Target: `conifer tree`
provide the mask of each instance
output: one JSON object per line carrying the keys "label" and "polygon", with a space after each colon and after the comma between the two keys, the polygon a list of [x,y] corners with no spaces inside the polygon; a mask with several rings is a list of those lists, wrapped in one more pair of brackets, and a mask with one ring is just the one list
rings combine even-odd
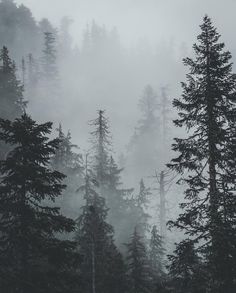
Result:
{"label": "conifer tree", "polygon": [[66,175],[64,182],[67,186],[62,195],[60,202],[58,202],[62,209],[65,214],[71,217],[75,217],[77,214],[77,207],[74,203],[77,196],[76,191],[78,184],[82,183],[82,168],[83,170],[82,161],[82,155],[73,150],[79,147],[71,142],[72,138],[69,130],[66,136],[64,133],[61,125],[61,123],[57,129],[58,133],[57,139],[59,140],[59,144],[57,149],[51,159],[51,164],[54,170],[56,170]]}
{"label": "conifer tree", "polygon": [[155,281],[159,281],[160,282],[163,277],[164,273],[164,259],[165,251],[162,237],[160,235],[158,232],[157,227],[154,225],[151,232],[150,249],[149,258],[150,256],[150,263],[153,277]]}
{"label": "conifer tree", "polygon": [[205,16],[201,28],[201,32],[198,38],[198,43],[193,46],[196,57],[194,59],[186,58],[183,63],[190,68],[190,72],[187,76],[187,82],[182,84],[183,90],[182,99],[175,99],[173,104],[179,111],[179,119],[174,121],[176,126],[187,128],[188,137],[184,139],[180,138],[175,139],[173,150],[179,152],[179,156],[171,161],[170,167],[183,175],[182,180],[188,186],[185,192],[186,202],[181,205],[183,210],[174,225],[182,229],[199,244],[198,249],[202,248],[207,262],[210,275],[208,285],[208,291],[216,293],[227,292],[234,292],[236,288],[236,246],[236,224],[235,217],[236,213],[235,180],[235,173],[230,173],[235,167],[235,157],[231,151],[236,148],[235,141],[235,127],[236,75],[232,73],[231,53],[224,51],[224,44],[219,42],[220,36],[208,16]]}
{"label": "conifer tree", "polygon": [[74,221],[63,216],[58,208],[52,204],[61,193],[64,187],[62,183],[64,175],[49,168],[50,157],[55,151],[58,144],[58,140],[49,140],[48,136],[51,131],[52,123],[38,124],[25,114],[13,121],[0,119],[0,139],[12,147],[5,160],[0,161],[1,180],[0,187],[0,274],[6,280],[1,291],[5,293],[14,292],[24,293],[39,292],[71,292],[73,285],[72,264],[78,256],[74,253],[75,245],[72,241],[61,241],[54,235],[73,231],[75,226]]}
{"label": "conifer tree", "polygon": [[123,292],[125,284],[125,272],[122,258],[115,246],[113,238],[113,227],[106,222],[108,210],[106,206],[105,199],[98,195],[96,191],[97,185],[96,177],[88,166],[88,161],[86,157],[86,165],[85,170],[84,185],[78,189],[84,193],[85,204],[82,208],[82,214],[78,217],[77,224],[78,222],[76,237],[79,252],[82,256],[83,260],[81,265],[80,265],[83,288],[83,292],[103,293],[106,292]]}
{"label": "conifer tree", "polygon": [[[8,49],[5,47],[3,47],[0,52],[0,111],[0,118],[13,120],[17,117],[20,117],[25,109],[26,105],[23,98],[23,86],[16,76],[16,69],[15,64],[10,58]],[[6,152],[8,151],[8,147],[2,142],[0,142],[0,159],[4,157]]]}
{"label": "conifer tree", "polygon": [[108,177],[108,166],[109,154],[111,146],[110,132],[108,119],[105,115],[105,111],[103,110],[99,110],[98,113],[98,117],[92,121],[91,120],[90,125],[94,127],[94,129],[91,133],[91,140],[94,153],[94,170],[99,184],[101,189],[104,188],[107,183]]}
{"label": "conifer tree", "polygon": [[169,267],[169,273],[172,285],[173,292],[178,293],[186,293],[184,292],[193,293],[202,293],[206,292],[206,279],[207,275],[203,276],[204,270],[204,266],[195,250],[193,241],[188,239],[183,241],[178,244],[172,256],[168,256],[171,263]]}
{"label": "conifer tree", "polygon": [[44,32],[44,46],[42,60],[42,70],[43,68],[42,76],[43,80],[47,82],[48,84],[52,86],[56,86],[56,84],[58,76],[57,57],[56,42],[56,38],[53,32]]}
{"label": "conifer tree", "polygon": [[158,142],[160,141],[160,126],[158,114],[158,102],[157,95],[153,88],[149,85],[144,88],[143,93],[138,105],[142,115],[141,119],[139,119],[138,124],[132,137],[128,147],[129,152],[128,157],[128,162],[132,169],[129,171],[134,173],[139,180],[142,176],[148,176],[160,165],[159,161],[163,159],[160,156],[160,150]]}
{"label": "conifer tree", "polygon": [[1,96],[0,103],[1,103],[0,110],[0,117],[4,119],[14,119],[22,115],[25,107],[25,104],[23,100],[23,86],[17,78],[16,75],[16,67],[14,62],[10,58],[8,49],[5,47],[3,47],[0,52],[0,63],[1,61],[0,70],[0,98]]}
{"label": "conifer tree", "polygon": [[129,292],[134,293],[144,293],[151,292],[152,287],[151,276],[150,265],[148,259],[147,252],[141,236],[139,234],[135,227],[130,243],[126,244],[127,248],[127,259],[128,273],[130,285]]}
{"label": "conifer tree", "polygon": [[138,211],[137,228],[139,233],[145,240],[146,234],[149,230],[149,227],[148,220],[150,217],[147,211],[149,200],[148,196],[149,197],[151,195],[150,188],[146,188],[145,184],[143,179],[141,179],[139,185],[139,192],[137,197],[135,201],[136,201],[137,213]]}

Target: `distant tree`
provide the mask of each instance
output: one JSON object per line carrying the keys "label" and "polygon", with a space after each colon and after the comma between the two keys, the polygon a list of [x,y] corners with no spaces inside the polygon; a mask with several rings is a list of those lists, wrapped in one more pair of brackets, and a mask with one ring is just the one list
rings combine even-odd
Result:
{"label": "distant tree", "polygon": [[153,277],[154,278],[154,282],[161,282],[164,274],[164,260],[165,250],[163,240],[159,233],[158,232],[157,227],[154,225],[151,232],[150,247],[150,251],[149,255],[150,259],[150,263]]}
{"label": "distant tree", "polygon": [[143,176],[149,176],[159,165],[160,155],[160,151],[159,144],[161,136],[160,135],[160,123],[158,115],[158,108],[159,110],[157,95],[153,88],[149,85],[144,88],[143,94],[139,102],[139,106],[142,116],[138,123],[137,127],[135,128],[135,132],[130,141],[128,148],[129,153],[128,156],[129,165],[132,165],[132,170],[128,170],[132,173],[135,169],[135,174],[140,178]]}
{"label": "distant tree", "polygon": [[8,49],[5,47],[3,47],[0,52],[0,63],[1,61],[0,70],[0,94],[1,98],[0,100],[1,104],[0,111],[0,117],[6,119],[13,119],[20,116],[23,112],[26,105],[23,100],[23,86],[16,76],[16,67],[14,62],[10,58]]}
{"label": "distant tree", "polygon": [[12,147],[5,160],[0,161],[1,180],[0,187],[0,277],[4,282],[1,291],[5,293],[14,292],[24,293],[39,292],[70,292],[75,287],[73,265],[77,258],[75,251],[75,243],[70,241],[61,241],[56,236],[63,232],[72,232],[75,227],[74,221],[63,216],[58,208],[52,204],[61,193],[64,187],[61,183],[65,175],[49,168],[50,157],[55,151],[58,144],[57,140],[49,140],[47,136],[51,131],[52,123],[37,124],[25,113],[23,116],[13,121],[0,119],[0,139]]}
{"label": "distant tree", "polygon": [[150,200],[149,201],[150,194],[151,196],[150,188],[146,188],[145,184],[143,179],[141,179],[139,185],[139,192],[136,199],[135,198],[135,202],[137,209],[138,215],[137,224],[137,228],[140,235],[145,239],[146,235],[149,230],[149,227],[148,220],[150,217],[148,213],[147,212],[148,204]]}
{"label": "distant tree", "polygon": [[54,33],[50,32],[44,32],[44,44],[42,60],[42,71],[43,69],[42,76],[43,80],[47,82],[48,85],[52,87],[56,86],[56,82],[58,77],[57,56],[56,41],[56,37]]}
{"label": "distant tree", "polygon": [[205,282],[207,277],[206,274],[203,278],[204,267],[198,255],[195,250],[193,242],[190,240],[185,240],[178,244],[175,251],[173,255],[169,257],[170,264],[169,269],[169,273],[172,284],[173,292],[178,293],[183,293],[187,292],[192,293],[202,293],[206,292],[206,286]]}
{"label": "distant tree", "polygon": [[181,205],[183,211],[173,225],[183,230],[199,244],[198,251],[202,247],[207,263],[210,274],[209,283],[209,292],[232,292],[236,290],[236,246],[236,223],[235,219],[236,209],[235,185],[236,181],[235,170],[235,156],[232,150],[236,148],[235,140],[236,84],[236,75],[232,73],[231,53],[224,51],[224,44],[219,42],[220,36],[208,16],[205,16],[201,28],[201,33],[198,37],[198,44],[194,44],[195,59],[186,58],[183,63],[190,68],[190,72],[187,76],[187,83],[182,83],[183,91],[182,99],[174,99],[174,105],[179,111],[179,119],[175,120],[175,126],[186,127],[189,135],[186,139],[176,138],[172,149],[180,153],[168,166],[182,175],[181,181],[187,184],[185,195],[186,202]]}
{"label": "distant tree", "polygon": [[15,60],[20,60],[22,57],[27,55],[29,51],[32,52],[39,53],[39,46],[40,44],[37,24],[31,13],[30,9],[29,9],[23,5],[18,5],[13,1],[8,0],[0,1],[0,47],[5,46],[9,48],[14,59]]}
{"label": "distant tree", "polygon": [[[16,70],[15,63],[11,59],[7,48],[3,47],[0,52],[0,63],[1,61],[0,68],[0,118],[13,120],[17,117],[20,117],[23,113],[26,107],[26,103],[23,98],[23,93],[24,89],[23,86],[16,76]],[[0,142],[0,158],[3,158],[8,150],[8,147],[2,142]]]}
{"label": "distant tree", "polygon": [[99,110],[98,113],[98,117],[90,122],[90,124],[94,129],[91,133],[91,141],[94,154],[94,169],[100,188],[103,189],[107,183],[108,179],[108,170],[109,158],[109,154],[111,147],[111,142],[109,126],[108,118],[105,115],[105,111],[103,110]]}
{"label": "distant tree", "polygon": [[129,281],[130,283],[129,292],[134,293],[144,293],[151,292],[152,288],[151,275],[150,266],[146,249],[141,237],[138,233],[136,227],[130,241],[127,245],[127,261]]}
{"label": "distant tree", "polygon": [[77,195],[76,191],[78,184],[82,183],[82,176],[83,164],[82,155],[75,151],[79,147],[71,142],[72,138],[69,130],[66,136],[64,133],[61,124],[60,124],[57,130],[59,135],[57,137],[59,141],[58,147],[51,159],[51,165],[53,169],[58,171],[66,175],[64,182],[67,186],[62,195],[61,199],[58,203],[62,209],[65,214],[71,217],[75,217],[77,214],[77,207],[74,203],[76,197],[77,199]]}
{"label": "distant tree", "polygon": [[76,236],[76,240],[78,244],[78,249],[83,258],[82,264],[80,266],[83,288],[82,286],[83,292],[103,293],[104,292],[124,292],[125,280],[125,272],[122,258],[115,246],[113,238],[113,227],[106,222],[108,210],[105,203],[105,199],[98,195],[96,191],[97,184],[96,177],[88,167],[87,160],[86,161],[84,184],[78,190],[84,193],[85,204],[82,208],[82,213],[78,218],[77,223],[78,223]]}

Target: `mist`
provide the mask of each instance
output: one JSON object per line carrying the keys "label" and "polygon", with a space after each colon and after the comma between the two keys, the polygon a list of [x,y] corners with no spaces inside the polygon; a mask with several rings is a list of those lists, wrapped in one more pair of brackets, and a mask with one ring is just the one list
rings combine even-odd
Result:
{"label": "mist", "polygon": [[[61,279],[63,286],[56,287],[57,274],[44,282],[56,292],[110,293],[117,286],[115,293],[173,292],[184,293],[232,292],[236,287],[235,273],[235,251],[230,251],[230,245],[219,245],[222,236],[228,244],[235,241],[235,212],[235,98],[236,79],[234,74],[236,55],[236,41],[234,37],[236,2],[232,0],[115,0],[1,0],[0,5],[0,100],[1,104],[0,115],[0,171],[4,179],[0,183],[0,204],[2,194],[21,194],[25,188],[23,208],[19,212],[12,207],[13,218],[18,226],[18,217],[22,228],[28,227],[33,240],[30,249],[20,235],[18,241],[23,247],[19,253],[15,247],[16,260],[20,262],[16,273],[17,279],[27,271],[25,283],[20,282],[10,291],[11,286],[4,276],[3,293],[27,292],[26,285],[35,281],[28,270],[34,262],[41,268],[50,268],[52,259],[52,271],[67,272],[70,279]],[[42,251],[37,252],[36,259],[27,260],[31,252],[34,256],[35,231],[39,225],[42,233],[42,248],[50,237],[64,245],[67,269],[62,266],[57,270],[54,262],[58,247],[51,254],[45,256],[45,263],[37,259]],[[30,227],[26,209],[32,205],[31,215],[41,210],[43,222]],[[131,261],[136,252],[143,266],[139,268],[142,273],[135,279],[133,273],[138,265]],[[49,222],[55,210],[50,211],[50,207],[58,210],[64,218],[54,219],[57,224]],[[3,199],[0,214],[7,218],[8,204]],[[229,277],[219,276],[221,269],[226,267],[230,269]],[[25,167],[21,173],[28,178],[23,183],[18,169],[18,165]],[[8,231],[4,221],[0,236]],[[226,251],[223,260],[219,257],[219,251]],[[211,279],[211,284],[207,284],[205,275]],[[43,226],[48,221],[50,232]],[[9,244],[11,235],[18,234],[9,230]],[[220,263],[220,268],[214,269],[215,263]],[[19,182],[10,182],[19,176]],[[44,208],[49,208],[48,214],[44,214]],[[232,265],[229,255],[234,256]],[[211,252],[216,259],[210,259]],[[36,286],[42,289],[39,281]],[[31,202],[31,195],[36,202]]]}

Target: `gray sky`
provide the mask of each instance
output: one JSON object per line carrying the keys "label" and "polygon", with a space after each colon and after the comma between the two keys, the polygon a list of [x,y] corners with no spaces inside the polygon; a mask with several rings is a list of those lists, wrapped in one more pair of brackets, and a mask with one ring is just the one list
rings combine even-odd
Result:
{"label": "gray sky", "polygon": [[214,22],[224,37],[229,49],[233,47],[230,36],[234,35],[234,30],[236,22],[235,14],[236,8],[236,0],[17,0],[16,3],[22,3],[31,8],[35,17],[38,19],[45,17],[49,18],[54,24],[58,24],[59,20],[64,16],[69,16],[75,21],[72,29],[73,35],[78,41],[81,37],[81,31],[88,22],[94,19],[101,24],[105,24],[110,27],[116,26],[121,36],[121,40],[125,41],[128,45],[135,43],[140,38],[145,37],[149,38],[152,43],[164,38],[168,39],[171,38],[178,42],[185,41],[191,45],[196,36],[201,19],[206,13],[213,18]]}

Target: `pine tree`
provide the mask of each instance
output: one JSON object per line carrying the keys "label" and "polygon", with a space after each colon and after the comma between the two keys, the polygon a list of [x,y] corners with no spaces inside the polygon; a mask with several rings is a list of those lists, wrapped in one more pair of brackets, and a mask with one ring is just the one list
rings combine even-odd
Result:
{"label": "pine tree", "polygon": [[62,183],[64,175],[49,168],[50,157],[55,151],[58,144],[57,140],[49,140],[47,136],[51,131],[52,123],[38,124],[25,114],[23,116],[13,121],[0,119],[0,139],[12,147],[5,160],[0,160],[0,170],[1,174],[0,193],[0,274],[5,280],[4,288],[0,291],[5,293],[14,292],[25,293],[30,292],[70,292],[75,285],[72,281],[72,264],[77,257],[74,251],[76,245],[72,242],[59,240],[55,235],[64,232],[72,232],[75,227],[74,221],[63,216],[58,208],[52,204],[61,193],[64,187]]}
{"label": "pine tree", "polygon": [[179,243],[176,248],[173,255],[168,257],[171,263],[169,267],[169,273],[172,285],[173,292],[178,293],[186,293],[184,292],[193,293],[202,293],[206,292],[206,280],[203,276],[204,266],[201,262],[201,260],[197,254],[195,250],[193,241],[188,239]]}
{"label": "pine tree", "polygon": [[108,119],[105,115],[105,111],[103,110],[99,110],[98,113],[98,117],[90,122],[90,125],[94,127],[94,129],[91,133],[91,140],[94,153],[94,168],[97,179],[101,189],[103,189],[107,183],[108,177],[108,168],[109,154],[111,146],[110,132],[109,127],[109,123]]}
{"label": "pine tree", "polygon": [[[10,119],[12,120],[22,115],[24,110],[25,110],[26,104],[23,99],[23,86],[16,76],[16,68],[14,63],[9,56],[9,53],[7,48],[4,46],[0,52],[0,63],[1,61],[0,70],[0,118],[6,119]],[[4,157],[6,152],[8,151],[8,147],[2,142],[0,144],[0,159]]]}
{"label": "pine tree", "polygon": [[141,179],[139,185],[139,192],[137,198],[135,199],[136,203],[137,211],[138,212],[137,227],[139,233],[145,240],[146,234],[149,230],[149,227],[148,220],[150,217],[147,211],[149,200],[150,194],[151,196],[150,188],[146,188],[145,184],[143,179]]}
{"label": "pine tree", "polygon": [[164,258],[165,252],[163,240],[159,233],[158,232],[157,227],[154,225],[151,232],[150,249],[150,253],[149,253],[151,268],[154,280],[155,281],[159,280],[158,281],[160,282],[163,277],[164,273]]}
{"label": "pine tree", "polygon": [[128,273],[130,284],[129,292],[134,293],[144,293],[151,292],[152,283],[151,282],[151,277],[150,266],[145,245],[142,240],[142,238],[139,234],[136,227],[132,236],[130,243],[127,244],[127,257],[128,269]]}
{"label": "pine tree", "polygon": [[22,115],[25,107],[25,104],[23,100],[23,86],[17,78],[16,75],[16,67],[14,62],[10,58],[8,49],[4,46],[1,50],[0,55],[1,66],[0,67],[0,94],[1,98],[0,103],[1,103],[0,110],[0,117],[4,119],[14,119]]}
{"label": "pine tree", "polygon": [[216,293],[236,291],[236,246],[236,226],[235,217],[236,213],[235,180],[235,173],[229,172],[235,169],[235,157],[230,157],[233,155],[232,150],[236,148],[235,141],[235,117],[234,119],[236,95],[235,89],[236,85],[236,75],[232,73],[231,53],[224,51],[224,44],[219,42],[220,36],[208,16],[205,16],[201,29],[201,33],[198,37],[198,44],[194,44],[195,59],[186,58],[183,63],[190,68],[190,72],[187,76],[187,83],[182,83],[183,91],[182,99],[175,99],[173,104],[180,112],[179,119],[175,120],[175,126],[186,127],[189,135],[186,139],[176,138],[172,149],[181,154],[168,165],[181,174],[186,174],[181,180],[189,186],[185,191],[186,202],[181,205],[183,212],[173,224],[182,229],[191,237],[199,242],[199,249],[203,247],[210,274],[209,283],[209,291]]}
{"label": "pine tree", "polygon": [[72,138],[69,130],[66,136],[64,133],[61,124],[60,124],[57,130],[58,134],[57,139],[59,140],[59,144],[57,149],[51,159],[51,164],[54,170],[56,170],[66,175],[64,182],[67,186],[62,195],[61,199],[58,203],[62,209],[65,214],[71,217],[77,216],[77,207],[74,203],[77,196],[76,191],[78,184],[82,183],[82,168],[83,170],[82,163],[83,165],[82,159],[82,155],[73,150],[79,147],[71,142]]}
{"label": "pine tree", "polygon": [[48,83],[52,86],[56,86],[57,78],[58,78],[57,57],[56,42],[56,38],[53,32],[44,32],[44,45],[42,61],[42,67],[43,71],[42,74],[43,74],[42,78]]}
{"label": "pine tree", "polygon": [[[96,191],[97,185],[96,177],[88,166],[88,161],[86,157],[86,165],[85,170],[84,185],[78,189],[84,193],[85,204],[82,208],[82,213],[78,218],[77,222],[78,224],[76,236],[76,240],[78,244],[78,249],[83,258],[83,262],[80,266],[83,286],[83,292],[103,293],[116,292],[123,292],[124,290],[125,282],[124,267],[121,256],[114,245],[113,234],[113,227],[106,222],[108,210],[106,206],[105,199],[98,195]],[[117,275],[113,275],[115,271]]]}
{"label": "pine tree", "polygon": [[139,119],[137,127],[135,128],[135,132],[130,141],[128,148],[129,151],[128,158],[129,165],[133,168],[129,171],[134,173],[138,179],[144,176],[149,176],[159,165],[159,161],[163,158],[160,158],[160,151],[158,143],[160,140],[160,126],[158,114],[158,102],[157,95],[153,88],[149,84],[144,90],[141,98],[139,102],[139,107],[142,115],[141,119]]}

